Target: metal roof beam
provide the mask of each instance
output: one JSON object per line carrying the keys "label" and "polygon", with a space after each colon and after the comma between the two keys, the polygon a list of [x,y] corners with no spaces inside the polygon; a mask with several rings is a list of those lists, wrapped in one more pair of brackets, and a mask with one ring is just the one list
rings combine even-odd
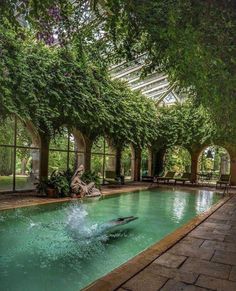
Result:
{"label": "metal roof beam", "polygon": [[142,91],[143,94],[147,94],[155,91],[162,88],[169,86],[169,82],[167,80],[167,82],[161,85],[157,86],[154,87],[145,91],[146,90]]}
{"label": "metal roof beam", "polygon": [[116,75],[112,75],[112,79],[114,79],[121,78],[131,73],[141,69],[143,66],[144,65],[140,65],[136,67],[134,67],[132,68],[127,71],[123,72],[124,73],[120,72],[122,73]]}
{"label": "metal roof beam", "polygon": [[153,84],[157,82],[159,82],[167,78],[166,74],[165,76],[162,76],[158,78],[154,79],[150,81],[146,80],[147,81],[143,80],[143,83],[139,85],[135,86],[133,86],[133,89],[140,89],[146,86]]}

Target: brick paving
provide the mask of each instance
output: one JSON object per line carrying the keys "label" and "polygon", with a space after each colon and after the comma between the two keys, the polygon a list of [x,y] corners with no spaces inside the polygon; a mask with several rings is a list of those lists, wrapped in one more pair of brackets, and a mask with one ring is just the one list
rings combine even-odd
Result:
{"label": "brick paving", "polygon": [[172,247],[143,270],[134,276],[121,286],[118,290],[129,290],[134,291],[139,290],[150,291],[154,290],[171,291],[183,290],[188,291],[214,290],[223,291],[236,291],[236,196],[233,197],[184,238]]}

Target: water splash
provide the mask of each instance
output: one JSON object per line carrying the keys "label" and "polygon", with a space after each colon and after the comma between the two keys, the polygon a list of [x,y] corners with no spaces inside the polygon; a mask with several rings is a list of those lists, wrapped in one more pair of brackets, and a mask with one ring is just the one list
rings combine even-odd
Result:
{"label": "water splash", "polygon": [[82,204],[78,204],[80,205],[74,205],[68,208],[68,217],[67,221],[66,228],[71,237],[82,242],[86,241],[85,242],[89,243],[95,240],[97,240],[106,241],[108,237],[106,233],[106,231],[109,227],[109,225],[103,224],[92,223],[89,219],[88,217],[88,213],[86,209],[86,206]]}

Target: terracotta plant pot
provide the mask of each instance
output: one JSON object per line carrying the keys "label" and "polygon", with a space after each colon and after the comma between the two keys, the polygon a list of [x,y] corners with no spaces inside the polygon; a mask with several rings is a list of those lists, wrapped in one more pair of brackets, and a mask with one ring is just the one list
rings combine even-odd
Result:
{"label": "terracotta plant pot", "polygon": [[57,197],[57,190],[54,188],[47,188],[46,192],[48,197],[54,198]]}

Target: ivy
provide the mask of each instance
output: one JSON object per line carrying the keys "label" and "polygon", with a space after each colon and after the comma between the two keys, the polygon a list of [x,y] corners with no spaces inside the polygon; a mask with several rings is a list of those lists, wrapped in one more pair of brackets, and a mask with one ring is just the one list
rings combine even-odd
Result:
{"label": "ivy", "polygon": [[[129,143],[142,147],[150,142],[151,138],[155,135],[156,109],[154,102],[136,92],[132,92],[124,83],[111,80],[106,67],[102,61],[91,56],[87,48],[76,41],[67,46],[61,46],[50,47],[32,37],[29,31],[22,29],[24,39],[16,33],[9,22],[5,21],[0,27],[1,39],[5,40],[1,44],[1,50],[3,55],[0,68],[3,72],[1,82],[1,104],[2,116],[14,114],[27,121],[31,121],[41,134],[52,137],[65,126],[78,129],[88,137],[94,139],[105,134],[113,140],[114,144],[125,145]],[[4,74],[5,70],[9,74]]]}
{"label": "ivy", "polygon": [[170,148],[176,146],[182,146],[190,150],[194,148],[202,148],[202,146],[211,144],[215,142],[217,138],[217,131],[215,123],[212,120],[209,114],[202,106],[196,107],[191,103],[187,103],[183,105],[177,105],[170,108],[169,107],[160,109],[157,126],[157,145],[161,148]]}

